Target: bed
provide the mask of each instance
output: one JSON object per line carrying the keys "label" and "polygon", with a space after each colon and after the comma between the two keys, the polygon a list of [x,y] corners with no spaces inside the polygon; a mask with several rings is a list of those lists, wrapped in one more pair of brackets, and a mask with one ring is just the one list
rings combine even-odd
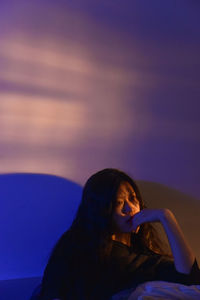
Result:
{"label": "bed", "polygon": [[[162,281],[149,281],[142,284],[138,285],[136,289],[132,289],[124,290],[119,293],[114,295],[110,300],[156,300],[154,299],[161,300],[179,300],[177,299],[184,300],[200,300],[200,285],[194,285],[188,286],[181,284]],[[31,300],[38,300],[37,294],[40,289],[40,286],[37,286],[32,295]]]}
{"label": "bed", "polygon": [[125,290],[117,294],[112,297],[112,300],[152,300],[156,299],[159,300],[163,299],[168,300],[179,300],[177,299],[186,300],[199,300],[200,298],[200,285],[194,285],[188,286],[181,284],[162,281],[150,281],[139,285],[135,290],[131,289],[127,290]]}

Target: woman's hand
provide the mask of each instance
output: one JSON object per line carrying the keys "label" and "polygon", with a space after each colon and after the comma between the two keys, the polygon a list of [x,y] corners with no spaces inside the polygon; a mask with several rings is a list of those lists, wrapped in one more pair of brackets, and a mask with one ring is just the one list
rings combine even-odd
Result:
{"label": "woman's hand", "polygon": [[132,219],[133,230],[136,230],[138,226],[139,226],[144,223],[149,222],[160,222],[164,213],[165,213],[165,209],[144,209],[134,215],[133,220]]}

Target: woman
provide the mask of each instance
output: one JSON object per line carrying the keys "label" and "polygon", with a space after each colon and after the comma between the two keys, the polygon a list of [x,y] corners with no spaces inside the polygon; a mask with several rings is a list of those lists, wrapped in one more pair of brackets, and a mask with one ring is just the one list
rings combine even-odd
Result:
{"label": "woman", "polygon": [[[124,289],[135,287],[139,284],[148,281],[161,280],[189,285],[200,284],[200,271],[193,252],[187,243],[181,230],[172,212],[168,209],[147,209],[145,206],[136,183],[125,173],[116,169],[104,169],[91,176],[86,183],[83,190],[82,199],[75,218],[69,230],[65,232],[58,242],[53,251],[44,273],[41,291],[39,299],[44,300],[60,299],[103,300],[110,299],[113,295]],[[151,222],[160,222],[166,232],[171,249],[172,255],[162,250],[162,243]]]}

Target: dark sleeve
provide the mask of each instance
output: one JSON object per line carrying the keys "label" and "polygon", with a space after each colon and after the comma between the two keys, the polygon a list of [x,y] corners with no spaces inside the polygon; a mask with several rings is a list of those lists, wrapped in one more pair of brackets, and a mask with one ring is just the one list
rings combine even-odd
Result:
{"label": "dark sleeve", "polygon": [[196,258],[192,266],[190,273],[188,274],[181,273],[176,270],[175,265],[173,260],[166,259],[161,257],[155,269],[155,275],[156,279],[154,280],[160,280],[172,282],[179,283],[187,285],[195,285],[200,284],[200,271]]}
{"label": "dark sleeve", "polygon": [[122,245],[121,248],[117,247],[117,252],[115,251],[113,259],[112,270],[112,276],[109,276],[114,279],[114,286],[120,287],[125,289],[128,288],[135,287],[139,284],[149,281],[165,281],[190,285],[200,284],[200,272],[196,258],[192,266],[189,274],[184,274],[177,271],[175,267],[174,260],[158,254],[151,252],[140,254],[136,254],[132,253],[128,255],[122,248]]}

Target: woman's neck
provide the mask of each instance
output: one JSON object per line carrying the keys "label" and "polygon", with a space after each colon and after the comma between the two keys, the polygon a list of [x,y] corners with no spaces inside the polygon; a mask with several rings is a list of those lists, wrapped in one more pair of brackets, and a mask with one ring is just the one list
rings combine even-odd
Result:
{"label": "woman's neck", "polygon": [[130,246],[131,244],[131,234],[129,233],[116,233],[118,234],[113,234],[112,236],[112,240],[115,240],[120,242],[126,245]]}

